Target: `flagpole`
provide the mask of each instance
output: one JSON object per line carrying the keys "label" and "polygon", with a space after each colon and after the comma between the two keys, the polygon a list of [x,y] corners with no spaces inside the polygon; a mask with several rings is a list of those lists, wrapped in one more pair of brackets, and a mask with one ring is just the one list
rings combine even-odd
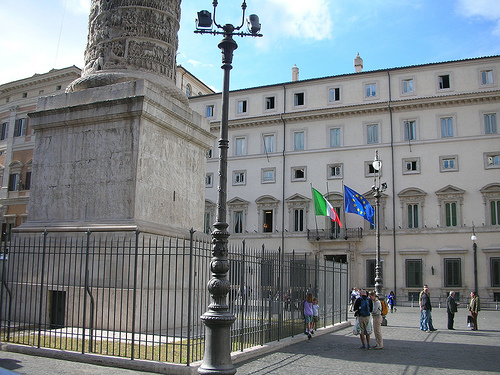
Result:
{"label": "flagpole", "polygon": [[[317,222],[316,210],[314,210],[315,225],[316,229],[316,240],[319,241],[319,234]],[[313,187],[312,183],[310,183],[311,189],[311,193],[313,197],[313,206],[314,204],[314,198]]]}

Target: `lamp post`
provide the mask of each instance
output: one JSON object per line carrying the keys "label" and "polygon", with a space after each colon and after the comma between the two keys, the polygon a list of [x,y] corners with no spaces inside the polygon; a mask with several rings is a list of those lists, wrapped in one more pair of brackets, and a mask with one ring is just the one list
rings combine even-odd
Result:
{"label": "lamp post", "polygon": [[376,209],[375,209],[376,243],[376,257],[375,280],[375,289],[376,293],[379,298],[385,298],[382,294],[382,290],[383,282],[381,275],[381,270],[380,227],[380,201],[381,193],[386,190],[388,184],[384,183],[380,184],[380,173],[382,166],[382,161],[379,159],[378,150],[376,150],[375,156],[374,160],[372,164],[375,171],[375,182],[372,187],[373,195],[375,199]]}
{"label": "lamp post", "polygon": [[471,236],[471,240],[473,241],[473,247],[474,267],[474,292],[477,293],[478,293],[477,273],[477,242],[476,244],[477,237],[475,233],[475,228],[473,223],[473,232]]}
{"label": "lamp post", "polygon": [[203,10],[198,13],[195,33],[218,35],[223,35],[223,40],[217,45],[222,52],[222,68],[224,72],[223,80],[222,107],[219,147],[219,178],[216,221],[212,235],[212,258],[210,266],[211,276],[207,286],[212,301],[201,318],[206,327],[205,344],[203,361],[197,372],[201,374],[234,374],[236,370],[231,361],[231,348],[230,329],[235,319],[234,315],[229,311],[226,298],[231,286],[226,276],[229,270],[228,251],[228,225],[226,221],[227,183],[227,159],[229,143],[228,136],[229,80],[232,67],[233,52],[237,47],[237,43],[233,40],[233,36],[261,36],[259,19],[257,15],[250,15],[247,20],[248,32],[239,31],[245,23],[245,11],[247,6],[244,0],[241,6],[242,10],[242,18],[241,25],[236,27],[231,24],[219,25],[216,21],[216,10],[218,2],[213,0],[213,18],[209,11]]}

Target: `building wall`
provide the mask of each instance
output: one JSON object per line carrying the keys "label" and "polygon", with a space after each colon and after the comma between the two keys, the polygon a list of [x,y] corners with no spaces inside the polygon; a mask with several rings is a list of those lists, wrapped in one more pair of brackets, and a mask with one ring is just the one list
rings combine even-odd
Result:
{"label": "building wall", "polygon": [[[237,242],[245,239],[248,246],[281,246],[285,251],[324,256],[339,256],[350,263],[351,286],[369,286],[367,272],[375,257],[375,230],[358,215],[343,213],[343,184],[364,195],[375,206],[371,190],[375,175],[368,170],[377,149],[383,163],[380,180],[389,186],[381,198],[381,249],[384,287],[386,292],[394,289],[403,299],[420,290],[425,282],[435,289],[435,297],[453,289],[464,296],[474,289],[474,266],[471,236],[474,227],[477,238],[477,270],[479,291],[482,297],[491,298],[500,291],[498,268],[492,268],[500,254],[499,221],[491,218],[491,200],[500,201],[500,146],[498,128],[486,132],[485,115],[493,115],[498,122],[500,106],[500,56],[366,72],[231,91],[229,110],[228,213],[230,241]],[[328,197],[334,207],[340,207],[340,215],[344,228],[362,228],[362,236],[331,233],[331,226],[327,219],[315,216],[311,196],[311,184]],[[216,143],[207,162],[206,214],[210,215],[209,222],[214,222],[217,193],[218,148]],[[191,107],[202,114],[214,113],[210,118],[212,134],[219,135],[221,94],[190,98]],[[294,209],[303,207],[305,216],[303,230],[294,231]],[[411,262],[420,261],[421,269],[415,282],[408,279]],[[294,132],[304,132],[304,150],[294,150]],[[264,232],[265,210],[272,210],[273,232]],[[408,205],[418,210],[418,224],[408,220]],[[331,146],[332,128],[340,128],[340,144]],[[275,170],[275,179],[271,183],[262,180],[263,170]],[[369,139],[368,126],[378,125],[378,140]],[[274,135],[273,149],[265,152],[264,137]],[[340,176],[329,176],[329,166],[340,166]],[[235,173],[245,172],[244,182],[234,183]],[[447,227],[446,210],[451,208],[454,218]],[[235,212],[243,212],[243,226],[238,226]],[[238,156],[237,145],[244,138],[245,148]],[[367,96],[367,85],[376,85],[373,91]],[[297,169],[304,169],[304,176],[296,177]],[[451,133],[442,133],[442,119],[445,126]],[[405,127],[412,130],[410,137],[405,137]],[[274,108],[268,108],[265,103],[274,102]]]}

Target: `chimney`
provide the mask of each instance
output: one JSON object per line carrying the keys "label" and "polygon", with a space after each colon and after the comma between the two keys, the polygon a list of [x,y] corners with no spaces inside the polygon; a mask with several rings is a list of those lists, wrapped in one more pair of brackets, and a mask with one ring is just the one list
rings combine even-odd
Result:
{"label": "chimney", "polygon": [[292,82],[298,81],[299,79],[299,69],[296,65],[295,63],[294,66],[292,69]]}
{"label": "chimney", "polygon": [[362,72],[363,68],[363,60],[360,56],[358,51],[356,58],[355,57],[354,62],[355,72],[357,73]]}

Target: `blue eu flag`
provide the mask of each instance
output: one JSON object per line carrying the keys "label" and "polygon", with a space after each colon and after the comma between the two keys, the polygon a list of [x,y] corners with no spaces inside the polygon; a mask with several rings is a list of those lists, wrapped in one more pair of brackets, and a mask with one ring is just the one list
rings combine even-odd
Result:
{"label": "blue eu flag", "polygon": [[361,216],[368,221],[374,226],[373,215],[374,217],[374,210],[367,200],[360,194],[344,185],[345,213],[352,213],[357,214]]}

